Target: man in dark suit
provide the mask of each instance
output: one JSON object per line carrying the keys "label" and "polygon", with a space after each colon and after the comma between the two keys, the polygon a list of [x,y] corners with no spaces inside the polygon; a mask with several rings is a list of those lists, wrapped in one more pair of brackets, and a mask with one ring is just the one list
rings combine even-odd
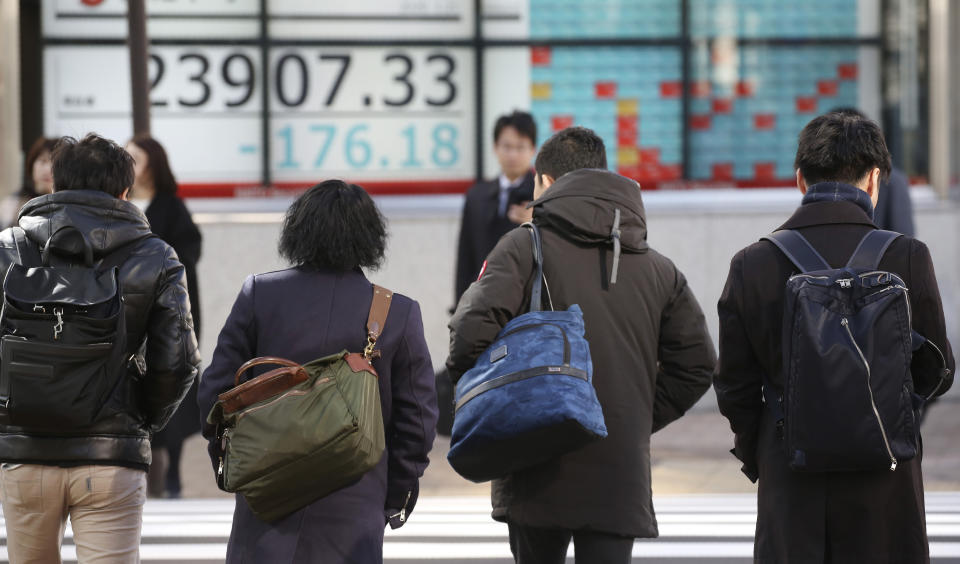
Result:
{"label": "man in dark suit", "polygon": [[[759,479],[757,524],[754,556],[756,561],[784,563],[869,562],[874,563],[929,562],[920,456],[896,466],[896,471],[794,472],[789,468],[776,414],[763,403],[765,379],[775,397],[782,395],[784,383],[781,341],[786,279],[797,271],[789,259],[770,242],[763,239],[738,252],[731,261],[730,273],[718,305],[720,324],[719,366],[714,381],[719,406],[735,434],[735,454],[743,463],[743,472],[755,482]],[[834,269],[845,264],[862,238],[877,227],[872,219],[883,177],[890,173],[890,156],[878,125],[861,116],[836,111],[814,119],[800,134],[796,160],[798,188],[804,195],[800,208],[779,229],[798,230]],[[907,235],[894,240],[884,254],[878,269],[897,274],[909,289],[912,328],[941,348],[952,375],[954,363],[947,337],[942,306],[930,254],[925,244]],[[917,394],[944,393],[952,382],[952,376],[938,385],[939,371],[930,357],[914,353],[910,371]]]}
{"label": "man in dark suit", "polygon": [[502,116],[497,120],[494,130],[494,151],[502,171],[495,180],[478,182],[467,193],[463,210],[458,249],[455,286],[455,305],[471,283],[476,280],[486,257],[496,244],[500,237],[517,225],[531,219],[531,212],[525,209],[526,203],[533,199],[533,175],[531,171],[531,161],[536,151],[536,123],[528,112],[515,111],[511,114]]}

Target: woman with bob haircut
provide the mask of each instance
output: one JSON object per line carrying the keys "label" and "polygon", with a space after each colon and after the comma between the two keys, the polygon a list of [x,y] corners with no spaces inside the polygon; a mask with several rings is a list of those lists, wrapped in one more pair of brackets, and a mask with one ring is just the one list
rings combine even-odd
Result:
{"label": "woman with bob haircut", "polygon": [[[377,269],[384,258],[386,238],[384,219],[368,194],[361,187],[330,179],[309,189],[290,206],[283,222],[279,245],[279,254],[290,262],[291,268],[247,277],[219,336],[211,364],[204,373],[199,392],[200,410],[208,414],[220,393],[232,388],[235,371],[246,361],[259,356],[280,356],[301,364],[342,350],[359,351],[366,342],[366,322],[374,290],[362,269]],[[435,434],[437,414],[433,369],[424,335],[419,304],[406,296],[394,294],[383,331],[377,343],[382,355],[372,362],[378,374],[386,444],[385,453],[378,465],[353,484],[336,491],[271,524],[256,518],[243,498],[238,495],[226,557],[227,563],[254,562],[289,563],[381,563],[384,526],[401,527],[417,502],[419,478],[425,470]],[[205,424],[203,431],[215,469],[220,452],[215,429]],[[248,378],[264,373],[255,371]]]}

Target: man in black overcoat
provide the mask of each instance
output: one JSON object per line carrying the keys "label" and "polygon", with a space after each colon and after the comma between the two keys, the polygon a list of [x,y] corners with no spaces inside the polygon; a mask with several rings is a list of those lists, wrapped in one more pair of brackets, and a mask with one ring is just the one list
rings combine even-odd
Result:
{"label": "man in black overcoat", "polygon": [[[912,460],[899,464],[894,471],[805,473],[790,471],[773,411],[765,407],[762,390],[766,378],[776,397],[783,389],[781,334],[786,280],[798,270],[771,242],[763,240],[744,248],[733,257],[727,282],[718,304],[720,324],[720,360],[714,383],[721,412],[728,418],[735,435],[735,454],[743,463],[743,472],[754,481],[759,480],[755,562],[784,564],[867,562],[872,564],[929,563],[921,466],[922,452]],[[805,195],[798,210],[779,229],[798,230],[834,269],[845,264],[862,238],[874,228],[873,211],[883,177],[890,173],[890,157],[878,125],[861,116],[837,112],[815,118],[800,134],[796,160],[798,189]],[[914,355],[910,370],[917,393],[944,393],[952,382],[953,356],[947,339],[943,311],[932,261],[926,244],[904,235],[894,240],[883,256],[878,269],[898,274],[908,287],[913,328],[942,349],[951,373],[944,382],[930,358],[920,354]]]}

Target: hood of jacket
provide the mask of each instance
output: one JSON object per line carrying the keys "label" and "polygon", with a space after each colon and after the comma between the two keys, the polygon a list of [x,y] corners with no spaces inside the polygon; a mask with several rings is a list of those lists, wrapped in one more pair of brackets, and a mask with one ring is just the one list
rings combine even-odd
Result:
{"label": "hood of jacket", "polygon": [[[98,257],[106,255],[123,245],[150,236],[151,232],[148,220],[138,207],[131,203],[101,191],[85,190],[66,190],[32,199],[22,209],[19,216],[19,225],[26,233],[28,239],[42,247],[52,235],[64,227],[73,227],[82,233],[92,246],[94,255]],[[80,249],[65,245],[63,250],[72,254],[79,253]],[[79,238],[63,238],[65,244]]]}
{"label": "hood of jacket", "polygon": [[540,198],[531,203],[534,217],[539,225],[548,225],[554,228],[564,237],[574,242],[586,244],[612,244],[614,228],[619,210],[619,240],[624,252],[641,253],[648,251],[646,221],[640,186],[636,181],[606,170],[594,169],[580,169],[566,174],[552,184]]}

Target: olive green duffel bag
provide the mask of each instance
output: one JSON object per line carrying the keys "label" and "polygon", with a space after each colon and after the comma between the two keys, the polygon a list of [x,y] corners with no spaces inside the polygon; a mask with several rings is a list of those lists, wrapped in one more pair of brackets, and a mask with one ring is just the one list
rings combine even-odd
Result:
{"label": "olive green duffel bag", "polygon": [[[259,357],[245,363],[236,374],[235,387],[219,396],[207,419],[208,423],[218,426],[221,450],[217,481],[222,490],[242,494],[253,512],[264,521],[274,521],[356,480],[377,465],[386,449],[377,374],[370,361],[380,354],[374,348],[388,313],[392,292],[374,285],[374,296],[367,323],[368,341],[363,354],[342,352],[302,364],[275,357]],[[241,384],[241,375],[252,367],[275,363],[282,366]]]}

